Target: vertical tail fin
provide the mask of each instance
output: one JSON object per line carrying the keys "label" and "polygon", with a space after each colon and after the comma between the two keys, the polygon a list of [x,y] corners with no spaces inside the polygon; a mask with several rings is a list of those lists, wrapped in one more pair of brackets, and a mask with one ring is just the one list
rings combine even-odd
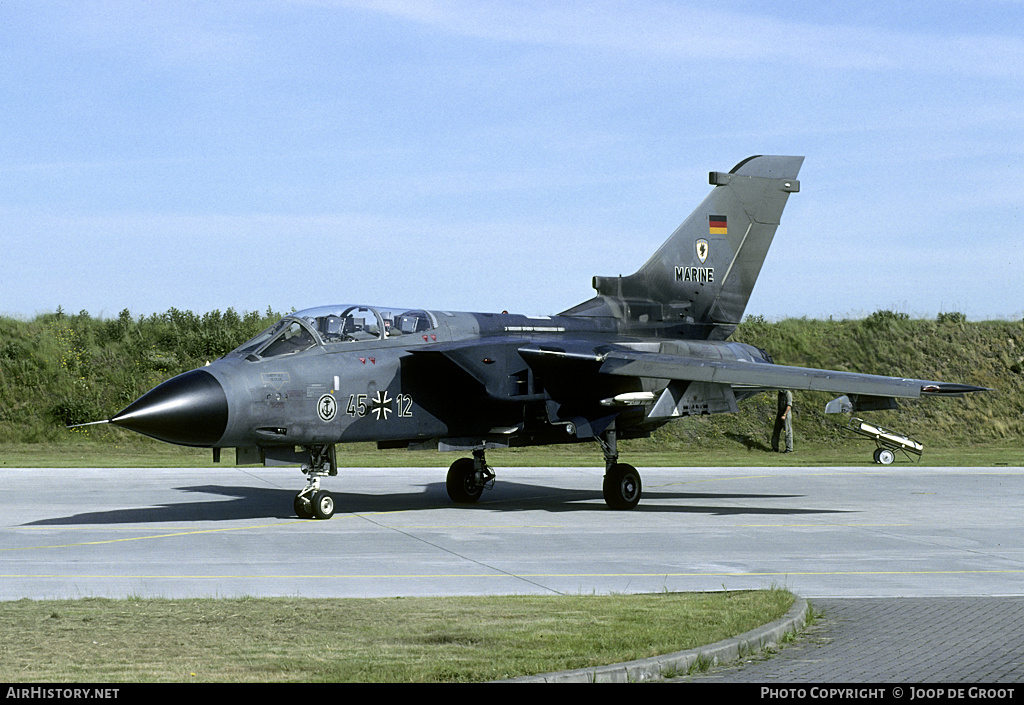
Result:
{"label": "vertical tail fin", "polygon": [[726,337],[740,321],[778,225],[789,194],[799,191],[798,173],[804,157],[778,156],[755,156],[742,161],[728,173],[712,172],[709,179],[714,189],[647,262],[635,273],[626,277],[594,277],[594,288],[607,307],[593,300],[564,313],[568,315],[598,315],[598,309],[610,310],[632,324],[695,325],[705,330],[705,337]]}

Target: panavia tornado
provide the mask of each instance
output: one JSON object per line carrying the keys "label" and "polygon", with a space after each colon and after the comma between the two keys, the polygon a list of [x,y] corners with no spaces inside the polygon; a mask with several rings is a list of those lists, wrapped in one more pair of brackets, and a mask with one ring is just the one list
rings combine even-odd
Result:
{"label": "panavia tornado", "polygon": [[728,339],[739,323],[790,194],[799,192],[798,173],[804,157],[754,155],[727,172],[710,173],[711,193],[635,274],[592,279],[597,296],[557,315],[537,317],[504,313],[471,313],[371,305],[326,306],[295,312],[210,365],[178,375],[145,394],[106,422],[170,443],[211,448],[217,461],[223,448],[235,448],[237,464],[300,464],[307,480],[292,506],[299,517],[326,519],[334,514],[334,500],[320,480],[337,474],[336,443],[375,441],[380,448],[436,449],[471,453],[450,465],[446,489],[454,503],[474,503],[496,478],[484,455],[491,448],[597,441],[604,455],[603,495],[609,508],[632,509],[641,498],[641,476],[633,466],[619,461],[617,440],[643,437],[675,418],[738,411],[737,402],[768,389],[815,390],[842,394],[831,406],[845,410],[895,408],[895,399],[959,395],[984,389],[968,385],[777,365],[766,351]]}

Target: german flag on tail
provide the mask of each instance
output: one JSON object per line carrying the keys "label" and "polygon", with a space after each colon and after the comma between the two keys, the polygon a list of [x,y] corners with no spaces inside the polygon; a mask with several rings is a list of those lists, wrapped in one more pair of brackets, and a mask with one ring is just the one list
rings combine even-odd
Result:
{"label": "german flag on tail", "polygon": [[714,235],[727,235],[727,216],[723,215],[709,215],[709,234]]}

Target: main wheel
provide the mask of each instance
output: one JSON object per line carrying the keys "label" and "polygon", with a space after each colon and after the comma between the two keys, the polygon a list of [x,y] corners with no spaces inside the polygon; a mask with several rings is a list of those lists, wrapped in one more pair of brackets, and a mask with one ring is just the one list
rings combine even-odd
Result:
{"label": "main wheel", "polygon": [[448,495],[454,502],[463,504],[476,502],[482,494],[483,486],[478,483],[476,475],[474,460],[470,458],[461,458],[451,465],[446,478],[446,487]]}
{"label": "main wheel", "polygon": [[323,520],[331,518],[334,514],[335,510],[335,503],[331,494],[326,491],[318,491],[313,495],[312,504],[312,511],[315,518]]}
{"label": "main wheel", "polygon": [[603,484],[603,493],[606,503],[610,508],[618,510],[632,509],[638,504],[642,491],[642,485],[639,472],[632,465],[621,463],[616,463],[606,473]]}
{"label": "main wheel", "polygon": [[880,464],[887,465],[893,463],[895,458],[895,455],[893,451],[889,449],[881,449],[878,455],[878,461]]}
{"label": "main wheel", "polygon": [[313,511],[312,504],[309,498],[300,493],[295,496],[293,504],[294,511],[299,518],[308,519],[313,517]]}

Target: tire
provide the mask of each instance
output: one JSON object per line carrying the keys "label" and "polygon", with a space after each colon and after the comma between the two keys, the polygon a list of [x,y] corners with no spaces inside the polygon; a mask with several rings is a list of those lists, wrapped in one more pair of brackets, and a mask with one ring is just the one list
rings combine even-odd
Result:
{"label": "tire", "polygon": [[893,463],[895,459],[895,455],[893,451],[889,449],[882,449],[878,454],[878,462],[884,465],[887,465]]}
{"label": "tire", "polygon": [[335,509],[335,503],[332,495],[326,491],[319,491],[313,495],[312,508],[313,516],[318,519],[325,520],[330,518],[334,515]]}
{"label": "tire", "polygon": [[446,490],[452,501],[461,504],[475,503],[480,497],[484,489],[477,481],[474,460],[470,458],[461,458],[453,463],[449,469],[446,480]]}
{"label": "tire", "polygon": [[876,448],[873,452],[873,460],[876,464],[881,462],[879,456],[881,452],[884,449],[880,448]]}
{"label": "tire", "polygon": [[620,463],[612,466],[605,475],[603,485],[603,493],[606,504],[611,508],[617,510],[626,510],[633,509],[639,502],[642,491],[642,485],[639,472],[629,464]]}
{"label": "tire", "polygon": [[302,519],[308,519],[313,517],[313,511],[312,504],[309,499],[304,497],[300,494],[297,494],[293,503],[293,507],[296,515]]}

